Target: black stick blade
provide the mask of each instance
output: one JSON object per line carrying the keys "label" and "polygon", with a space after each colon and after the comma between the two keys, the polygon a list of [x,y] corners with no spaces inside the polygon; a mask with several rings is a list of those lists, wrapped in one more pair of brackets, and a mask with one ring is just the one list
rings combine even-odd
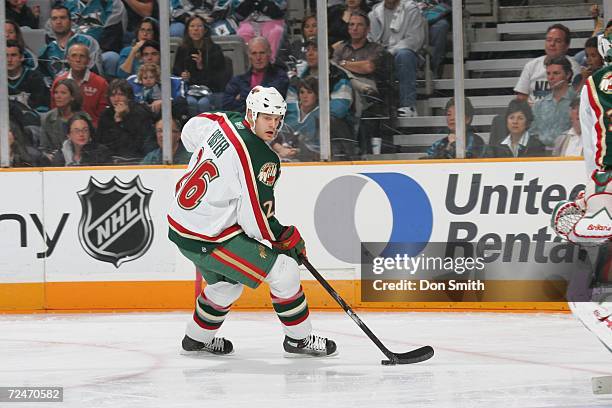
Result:
{"label": "black stick blade", "polygon": [[423,347],[404,353],[393,353],[391,358],[388,360],[384,360],[381,362],[383,365],[412,364],[422,362],[427,360],[433,357],[434,353],[434,349],[430,346],[423,346]]}

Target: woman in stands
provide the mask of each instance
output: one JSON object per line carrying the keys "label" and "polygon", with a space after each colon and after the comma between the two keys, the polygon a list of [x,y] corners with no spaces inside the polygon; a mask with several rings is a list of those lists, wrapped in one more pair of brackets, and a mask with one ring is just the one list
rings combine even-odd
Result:
{"label": "woman in stands", "polygon": [[24,59],[23,66],[34,70],[38,68],[38,59],[35,53],[28,49],[25,43],[21,29],[19,25],[15,22],[7,19],[5,22],[5,33],[6,41],[12,40],[17,42],[24,50]]}
{"label": "woman in stands", "polygon": [[306,46],[307,40],[316,37],[317,33],[317,23],[315,15],[308,15],[302,20],[301,29],[302,38],[297,39],[290,44],[287,50],[282,50],[279,54],[278,60],[285,63],[289,69],[289,74],[291,77],[299,74],[307,67],[306,58]]}
{"label": "woman in stands", "polygon": [[[426,159],[452,159],[456,158],[456,128],[455,105],[454,98],[451,98],[446,105],[446,117],[448,129],[448,134],[443,138],[435,142],[428,149]],[[474,115],[474,109],[470,100],[465,98],[464,103],[466,131],[465,150],[465,158],[478,158],[483,156],[485,144],[483,140],[478,134],[474,133],[470,126]]]}
{"label": "woman in stands", "polygon": [[[194,116],[199,113],[214,110],[220,108],[222,104],[223,91],[226,83],[229,78],[226,71],[225,60],[221,47],[212,41],[208,25],[202,17],[195,15],[187,20],[185,33],[181,44],[177,50],[173,68],[173,75],[180,76],[189,86],[187,97],[190,114]],[[200,88],[197,86],[206,86],[212,93],[205,89]]]}
{"label": "woman in stands", "polygon": [[71,166],[100,165],[107,164],[111,161],[109,150],[104,146],[93,141],[94,129],[91,120],[87,114],[79,112],[68,121],[67,136],[66,140],[62,144],[62,148],[55,153],[51,161],[53,166]]}
{"label": "woman in stands", "polygon": [[534,118],[531,108],[526,101],[512,100],[509,105],[505,115],[505,119],[508,135],[500,142],[494,145],[489,145],[485,153],[486,157],[508,158],[515,157],[540,157],[545,156],[545,147],[537,135],[528,130]]}
{"label": "woman in stands", "polygon": [[123,48],[120,53],[117,72],[117,77],[122,78],[126,78],[137,73],[140,66],[142,64],[140,52],[141,48],[145,43],[147,41],[152,41],[159,42],[159,29],[157,21],[149,16],[140,21],[136,29],[136,38],[133,45]]}
{"label": "woman in stands", "polygon": [[148,108],[135,101],[132,87],[125,79],[115,79],[110,84],[108,90],[108,97],[110,104],[102,114],[100,118],[96,135],[96,141],[106,146],[110,151],[111,155],[116,156],[116,161],[125,163],[130,162],[139,163],[147,153],[155,149],[156,145],[152,115]]}
{"label": "woman in stands", "polygon": [[52,97],[55,108],[48,112],[44,118],[42,124],[42,129],[39,149],[50,158],[57,150],[59,150],[66,139],[66,135],[67,123],[75,114],[79,113],[85,115],[91,120],[87,113],[81,112],[83,99],[80,88],[73,79],[63,79],[58,82],[54,88]]}

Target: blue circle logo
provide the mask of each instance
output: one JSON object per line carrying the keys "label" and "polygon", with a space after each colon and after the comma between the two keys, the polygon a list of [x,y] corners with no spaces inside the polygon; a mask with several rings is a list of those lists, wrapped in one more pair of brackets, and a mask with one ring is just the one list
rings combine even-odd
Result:
{"label": "blue circle logo", "polygon": [[[348,263],[361,263],[360,239],[355,222],[355,209],[360,193],[368,182],[375,182],[384,192],[391,208],[393,222],[389,240],[383,256],[392,256],[396,253],[405,253],[411,256],[416,256],[425,248],[431,236],[433,225],[433,213],[431,203],[424,189],[412,177],[399,173],[361,173],[357,175],[348,175],[339,177],[329,182],[321,191],[316,201],[314,215],[315,227],[319,240],[334,257]],[[368,212],[373,217],[380,217],[380,208],[373,208]]]}

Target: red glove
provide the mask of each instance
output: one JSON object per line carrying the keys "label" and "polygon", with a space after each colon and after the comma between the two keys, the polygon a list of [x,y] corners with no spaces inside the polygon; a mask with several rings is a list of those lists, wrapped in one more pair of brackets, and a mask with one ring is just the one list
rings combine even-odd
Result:
{"label": "red glove", "polygon": [[301,257],[306,257],[305,243],[296,227],[294,226],[289,226],[284,229],[279,238],[278,241],[272,242],[273,248],[284,254],[293,258],[298,264],[302,263]]}

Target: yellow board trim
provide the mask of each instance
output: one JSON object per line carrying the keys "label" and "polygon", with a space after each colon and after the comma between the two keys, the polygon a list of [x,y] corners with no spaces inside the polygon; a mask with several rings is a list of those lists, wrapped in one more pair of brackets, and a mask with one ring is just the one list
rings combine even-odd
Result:
{"label": "yellow board trim", "polygon": [[[437,164],[460,163],[493,163],[516,162],[542,162],[565,161],[583,161],[583,157],[541,157],[537,158],[526,157],[522,158],[495,158],[473,159],[449,159],[439,160],[435,159],[403,160],[342,161],[334,162],[311,162],[289,163],[283,163],[282,167],[326,166],[367,165],[413,164]],[[0,173],[5,172],[55,172],[78,171],[105,171],[128,170],[144,170],[149,169],[153,170],[166,169],[185,169],[188,165],[143,165],[117,166],[109,165],[107,166],[60,167],[40,167],[18,168],[0,168]]]}
{"label": "yellow board trim", "polygon": [[[194,281],[129,281],[127,282],[60,282],[38,283],[8,283],[0,284],[0,313],[88,312],[135,311],[193,310],[196,293]],[[369,303],[360,301],[361,285],[360,280],[337,280],[329,282],[339,294],[354,308],[360,310],[389,311],[470,311],[495,312],[569,312],[568,304],[564,302],[381,302]],[[255,290],[245,290],[239,300],[234,303],[232,310],[272,310],[272,303],[267,285],[261,285]],[[316,281],[301,281],[310,309],[340,310],[339,306]]]}

